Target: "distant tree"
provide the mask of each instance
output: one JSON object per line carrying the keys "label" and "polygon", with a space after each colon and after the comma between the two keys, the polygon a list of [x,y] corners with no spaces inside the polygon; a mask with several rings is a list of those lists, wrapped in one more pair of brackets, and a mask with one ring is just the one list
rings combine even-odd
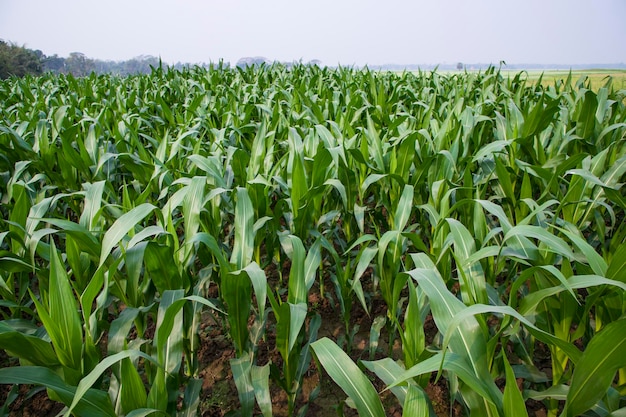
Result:
{"label": "distant tree", "polygon": [[42,73],[41,58],[44,54],[39,51],[34,51],[18,45],[0,40],[0,79],[5,79],[11,76],[16,76],[20,77],[27,74],[38,75]]}
{"label": "distant tree", "polygon": [[147,55],[141,55],[124,62],[124,68],[123,75],[138,74],[142,73],[146,74],[151,72],[151,67],[155,67],[155,68],[159,66],[159,59],[153,56]]}
{"label": "distant tree", "polygon": [[87,58],[83,53],[77,52],[72,52],[69,57],[65,61],[65,71],[75,76],[86,76],[95,71],[95,62],[91,59]]}
{"label": "distant tree", "polygon": [[117,74],[119,73],[119,63],[111,60],[99,60],[95,59],[94,62],[94,67],[95,67],[94,71],[98,74],[110,73]]}
{"label": "distant tree", "polygon": [[51,56],[44,56],[42,60],[42,70],[45,72],[49,72],[60,73],[64,71],[65,65],[65,58],[61,57],[55,54]]}
{"label": "distant tree", "polygon": [[239,60],[236,64],[237,67],[256,66],[269,63],[269,60],[266,58],[261,56],[257,56],[255,57],[244,57]]}
{"label": "distant tree", "polygon": [[458,62],[456,66],[457,70],[459,70],[459,71],[463,69],[463,67],[464,67],[462,62]]}

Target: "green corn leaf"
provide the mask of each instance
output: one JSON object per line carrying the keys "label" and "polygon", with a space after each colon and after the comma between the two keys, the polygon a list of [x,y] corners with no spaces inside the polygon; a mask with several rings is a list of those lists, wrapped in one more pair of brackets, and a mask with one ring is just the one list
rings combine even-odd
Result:
{"label": "green corn leaf", "polygon": [[256,177],[261,172],[262,163],[267,151],[266,144],[266,139],[268,135],[267,130],[267,125],[264,118],[260,123],[256,134],[252,144],[250,155],[250,160],[247,169],[247,176],[248,180]]}
{"label": "green corn leaf", "polygon": [[608,285],[618,287],[626,292],[626,283],[619,281],[608,279],[601,276],[592,275],[571,276],[566,282],[566,285],[562,285],[543,289],[535,291],[525,296],[520,302],[518,310],[521,315],[526,316],[534,314],[537,306],[548,297],[558,294],[566,290],[573,294],[573,290],[584,288],[591,288],[597,286]]}
{"label": "green corn leaf", "polygon": [[[384,265],[384,259],[386,254],[390,253],[390,259],[393,264],[397,264],[400,260],[402,251],[402,241],[405,239],[400,231],[393,230],[389,230],[383,234],[378,243],[378,256],[377,260],[379,265]],[[388,252],[387,252],[390,245],[393,250]]]}
{"label": "green corn leaf", "polygon": [[128,414],[130,411],[146,407],[147,401],[147,396],[145,387],[141,378],[135,366],[129,358],[125,358],[121,360],[120,383],[120,405],[125,414]]}
{"label": "green corn leaf", "polygon": [[547,95],[542,95],[532,108],[526,115],[523,128],[521,134],[522,137],[532,136],[533,135],[538,134],[546,129],[552,121],[554,116],[559,110],[559,99],[552,99],[548,98],[548,103],[544,106],[544,99],[548,97]]}
{"label": "green corn leaf", "polygon": [[241,405],[241,415],[244,417],[252,416],[255,398],[254,387],[251,380],[251,366],[252,368],[250,357],[246,356],[243,356],[239,358],[231,359],[230,362],[234,380],[238,393]]}
{"label": "green corn leaf", "polygon": [[305,285],[308,292],[314,284],[318,269],[320,265],[322,259],[321,252],[321,246],[322,244],[321,239],[316,239],[312,246],[310,247],[306,256],[305,263],[304,273],[305,281]]}
{"label": "green corn leaf", "polygon": [[480,381],[482,390],[490,394],[484,399],[499,407],[501,406],[501,394],[490,375],[486,354],[487,350],[485,338],[477,321],[474,317],[467,317],[461,326],[452,330],[451,325],[456,315],[468,308],[451,293],[447,290],[441,277],[431,260],[424,254],[411,255],[417,268],[405,273],[417,282],[429,299],[433,318],[439,330],[444,334],[449,331],[454,331],[450,336],[450,350],[461,357],[464,365],[468,367],[468,373],[472,374]]}
{"label": "green corn leaf", "polygon": [[265,216],[255,221],[255,222],[253,226],[253,232],[255,236],[257,232],[263,228],[268,222],[272,220],[272,217],[266,216]]}
{"label": "green corn leaf", "polygon": [[156,96],[156,102],[158,103],[159,107],[165,118],[169,123],[172,126],[176,124],[170,108],[165,101],[161,95]]}
{"label": "green corn leaf", "polygon": [[140,409],[136,409],[127,414],[126,413],[126,417],[138,417],[157,416],[162,416],[167,417],[171,416],[167,413],[161,410],[149,408],[142,408]]}
{"label": "green corn leaf", "polygon": [[317,338],[318,332],[322,322],[321,318],[319,314],[314,314],[309,323],[308,330],[308,340],[301,350],[295,375],[295,380],[301,382],[311,363],[311,353],[310,346]]}
{"label": "green corn leaf", "polygon": [[413,206],[413,202],[414,190],[413,186],[409,185],[405,185],[397,205],[393,221],[394,221],[394,230],[399,231],[403,231],[409,219],[412,212]]}
{"label": "green corn leaf", "polygon": [[397,162],[395,171],[394,173],[402,177],[404,182],[408,182],[411,167],[413,163],[415,156],[415,147],[416,139],[417,135],[413,134],[404,139],[399,147],[393,148],[396,153],[396,158]]}
{"label": "green corn leaf", "polygon": [[343,183],[337,179],[330,178],[332,179],[327,179],[324,183],[324,185],[331,186],[339,193],[344,209],[347,209],[348,205],[348,199],[346,191],[346,189]]}
{"label": "green corn leaf", "polygon": [[[551,274],[561,283],[562,290],[567,290],[574,299],[577,299],[576,295],[572,286],[572,284],[578,282],[577,280],[568,280],[560,270],[552,265],[545,265],[534,268],[530,268],[524,272],[529,274],[531,273],[526,271],[536,271],[538,270],[545,271]],[[527,295],[522,301],[522,303],[528,303],[528,305],[536,306],[535,297],[537,297],[542,300],[544,299],[539,297],[534,294],[542,293],[543,290],[538,290]],[[513,288],[517,291],[524,280],[519,279],[513,284]],[[520,312],[525,312],[530,311],[520,307]]]}
{"label": "green corn leaf", "polygon": [[276,348],[283,358],[289,358],[289,332],[291,328],[291,310],[288,303],[283,303],[278,306],[273,308],[276,319]]}
{"label": "green corn leaf", "polygon": [[381,139],[372,118],[368,112],[367,114],[367,127],[364,132],[368,143],[369,153],[374,161],[379,172],[385,172],[385,164],[383,154],[382,140]]}
{"label": "green corn leaf", "polygon": [[315,188],[320,186],[324,183],[327,178],[327,174],[332,163],[332,155],[324,146],[320,144],[316,153],[313,160],[313,165],[312,174],[310,180],[310,188]]}
{"label": "green corn leaf", "polygon": [[51,344],[47,341],[37,336],[23,333],[17,328],[11,326],[12,322],[6,321],[0,321],[0,348],[4,350],[11,355],[26,360],[34,365],[52,367],[59,364],[59,360]]}
{"label": "green corn leaf", "polygon": [[86,337],[90,336],[93,342],[98,339],[98,321],[103,311],[106,307],[109,299],[109,276],[112,275],[112,271],[116,271],[118,266],[124,259],[119,258],[110,264],[111,271],[106,271],[104,266],[99,267],[92,276],[91,280],[81,295],[80,302],[82,309],[83,318],[86,331]]}
{"label": "green corn leaf", "polygon": [[167,290],[162,295],[158,310],[156,326],[157,330],[154,337],[154,344],[157,348],[159,362],[166,372],[172,375],[176,374],[180,368],[183,355],[183,316],[182,307],[184,294],[184,290]]}
{"label": "green corn leaf", "polygon": [[366,207],[358,205],[356,202],[354,205],[354,216],[358,226],[360,232],[363,234],[365,233],[365,217]]}
{"label": "green corn leaf", "polygon": [[269,364],[262,366],[253,365],[251,369],[251,382],[257,402],[263,416],[266,417],[272,417],[272,405],[269,386],[269,381],[270,369]]}
{"label": "green corn leaf", "polygon": [[425,392],[419,387],[413,385],[409,385],[407,394],[403,406],[403,416],[410,417],[429,417],[435,414],[431,413],[430,402]]}
{"label": "green corn leaf", "polygon": [[208,174],[208,177],[213,181],[214,181],[218,188],[225,189],[229,188],[224,179],[225,175],[221,171],[219,165],[216,158],[208,157],[201,156],[201,155],[194,154],[187,157],[190,161],[200,169]]}
{"label": "green corn leaf", "polygon": [[546,344],[555,346],[562,350],[575,364],[580,360],[581,353],[574,345],[564,340],[562,340],[536,326],[530,321],[515,310],[508,306],[498,306],[475,304],[464,309],[458,312],[450,322],[448,328],[445,332],[443,342],[443,348],[447,348],[448,344],[451,344],[453,336],[456,330],[465,326],[465,322],[467,318],[475,315],[487,313],[507,315],[516,319],[525,325],[531,334]]}
{"label": "green corn leaf", "polygon": [[214,236],[204,232],[200,232],[189,239],[184,244],[190,245],[200,243],[204,244],[212,255],[216,258],[220,267],[224,274],[232,270],[233,269],[225,256],[223,251]]}
{"label": "green corn leaf", "polygon": [[626,407],[624,407],[617,410],[613,411],[609,414],[608,413],[607,417],[626,417]]}
{"label": "green corn leaf", "polygon": [[[0,271],[11,272],[11,273],[22,272],[29,272],[34,269],[33,265],[21,259],[16,255],[8,251],[4,251],[0,250]],[[3,288],[9,292],[13,292],[6,284],[2,278],[0,278],[2,280],[2,284],[0,284]]]}
{"label": "green corn leaf", "polygon": [[156,409],[161,410],[167,410],[168,402],[168,391],[166,385],[166,372],[162,367],[158,367],[156,370],[147,400],[147,404],[148,408]]}
{"label": "green corn leaf", "polygon": [[60,132],[63,127],[63,123],[66,117],[67,112],[70,107],[69,105],[64,105],[57,108],[54,112],[52,128],[52,139],[55,140],[58,136]]}
{"label": "green corn leaf", "polygon": [[199,378],[191,378],[187,381],[184,394],[183,401],[182,409],[177,416],[184,417],[194,417],[198,415],[200,402],[200,396],[203,384],[203,380]]}
{"label": "green corn leaf", "polygon": [[228,148],[230,166],[234,175],[235,182],[239,184],[245,184],[247,181],[247,167],[250,160],[250,156],[248,152],[234,147],[230,147]]}
{"label": "green corn leaf", "polygon": [[181,311],[185,303],[190,302],[197,302],[215,310],[220,311],[213,303],[206,299],[194,295],[183,297],[185,291],[181,290],[165,291],[162,297],[157,318],[157,329],[153,343],[157,346],[159,358],[159,363],[170,373],[176,372],[180,366],[182,356],[183,320],[183,312]]}
{"label": "green corn leaf", "polygon": [[560,238],[538,226],[524,225],[515,225],[504,237],[504,242],[514,237],[531,238],[537,239],[539,241],[544,243],[546,250],[559,254],[571,260],[576,257],[568,245]]}
{"label": "green corn leaf", "polygon": [[496,153],[501,153],[503,149],[509,146],[513,143],[512,139],[503,139],[490,142],[481,148],[475,153],[473,157],[472,162],[478,162],[485,158],[490,157]]}
{"label": "green corn leaf", "polygon": [[[144,260],[145,251],[148,245],[148,242],[142,242],[131,247],[127,250],[123,259],[126,270],[126,301],[129,306],[138,307],[142,303],[143,293],[141,286],[142,277],[145,277]],[[96,275],[101,271],[102,267],[96,271]],[[120,257],[120,263],[122,260]]]}
{"label": "green corn leaf", "polygon": [[206,182],[206,177],[193,177],[190,184],[188,186],[188,190],[183,201],[183,216],[185,220],[184,232],[187,239],[193,236],[198,232],[200,225],[200,216],[204,203],[204,194]]}
{"label": "green corn leaf", "polygon": [[140,357],[156,364],[156,361],[148,355],[138,350],[126,350],[110,356],[104,359],[87,375],[79,383],[72,401],[65,413],[65,416],[69,417],[74,409],[82,401],[84,396],[90,391],[90,389],[107,369],[118,362],[126,358],[128,358],[132,360]]}
{"label": "green corn leaf", "polygon": [[353,278],[352,289],[356,291],[359,300],[365,311],[369,311],[369,307],[365,299],[363,291],[357,291],[359,283],[365,271],[369,268],[372,261],[376,256],[378,252],[378,247],[363,247],[359,252],[357,259],[358,259]]}
{"label": "green corn leaf", "polygon": [[126,348],[126,339],[132,327],[134,321],[137,317],[140,311],[139,309],[130,307],[128,307],[122,311],[117,318],[112,321],[109,329],[107,351],[109,355],[110,355],[120,352]]}
{"label": "green corn leaf", "polygon": [[299,142],[299,136],[294,128],[290,128],[289,135],[291,139],[290,150],[290,154],[292,161],[290,176],[291,180],[290,195],[292,206],[292,211],[295,218],[298,218],[301,206],[303,206],[303,198],[306,194],[308,190],[307,180],[306,175],[303,158],[300,148],[296,142]]}
{"label": "green corn leaf", "polygon": [[71,236],[80,244],[80,249],[85,252],[96,257],[100,254],[101,246],[93,234],[93,233],[81,225],[67,220],[46,218],[41,220],[44,221],[59,228],[64,233]]}
{"label": "green corn leaf", "polygon": [[238,269],[243,269],[251,262],[254,251],[254,236],[253,232],[254,212],[250,198],[245,188],[237,188],[237,202],[235,212],[235,220],[234,224],[235,232],[235,236],[233,250],[231,256],[230,263],[234,265]]}
{"label": "green corn leaf", "polygon": [[352,250],[358,246],[364,243],[370,242],[374,242],[377,240],[375,235],[370,234],[366,234],[361,236],[353,243],[350,246],[343,254],[347,254]]}
{"label": "green corn leaf", "polygon": [[598,142],[602,142],[604,137],[605,136],[609,134],[615,130],[626,128],[626,123],[615,123],[607,126],[602,130],[598,136],[597,140]]}
{"label": "green corn leaf", "polygon": [[327,338],[323,338],[311,344],[311,346],[317,358],[331,378],[335,381],[354,402],[361,417],[384,417],[385,413],[378,394],[371,383],[354,362],[333,342]]}
{"label": "green corn leaf", "polygon": [[593,134],[595,127],[595,115],[597,108],[597,100],[596,95],[592,90],[588,90],[581,96],[582,104],[578,103],[579,108],[575,115],[576,121],[576,134],[584,139],[591,139],[591,135]]}
{"label": "green corn leaf", "polygon": [[88,254],[81,251],[80,245],[78,243],[71,235],[66,235],[65,244],[65,248],[66,260],[72,272],[73,277],[75,281],[75,289],[79,292],[85,288],[89,280],[88,276],[90,264],[90,258]]}
{"label": "green corn leaf", "polygon": [[540,392],[533,390],[526,390],[524,394],[526,398],[540,401],[549,398],[555,399],[561,401],[565,401],[569,390],[569,386],[561,384],[562,385],[554,385]]}
{"label": "green corn leaf", "polygon": [[449,225],[454,243],[455,253],[455,260],[461,267],[461,275],[463,279],[461,283],[461,288],[466,290],[464,293],[464,302],[469,304],[474,303],[487,303],[487,294],[485,276],[480,262],[467,263],[467,259],[476,252],[475,243],[473,238],[467,228],[457,220],[448,218],[446,220]]}
{"label": "green corn leaf", "polygon": [[76,397],[77,388],[67,384],[55,373],[51,370],[45,367],[31,366],[20,366],[18,367],[9,367],[0,369],[0,380],[7,384],[18,384],[39,385],[44,386],[53,391],[62,400],[64,404],[68,405],[75,401],[76,403],[73,408],[76,415],[87,417],[91,416],[98,417],[115,417],[116,415],[110,400],[106,392],[92,389],[87,390],[77,401]]}
{"label": "green corn leaf", "polygon": [[606,277],[615,280],[626,283],[626,243],[622,243],[616,248],[610,261],[606,273]]}
{"label": "green corn leaf", "polygon": [[[75,296],[70,284],[65,268],[58,256],[54,242],[51,240],[50,253],[50,262],[49,303],[46,314],[40,316],[55,348],[60,361],[63,365],[76,370],[81,370],[83,338],[82,328]],[[40,313],[44,311],[39,303],[36,307]]]}
{"label": "green corn leaf", "polygon": [[577,416],[588,410],[604,396],[612,381],[618,369],[626,367],[626,358],[623,353],[626,348],[626,319],[621,319],[607,325],[592,338],[575,367],[563,414],[567,416]]}
{"label": "green corn leaf", "polygon": [[250,280],[247,274],[228,273],[222,276],[221,283],[221,292],[223,300],[226,304],[230,329],[230,333],[233,340],[238,357],[242,355],[247,349],[249,332],[248,327],[248,321],[251,309],[251,292],[252,288]]}
{"label": "green corn leaf", "polygon": [[82,184],[85,191],[84,208],[79,221],[80,225],[89,230],[95,230],[97,216],[102,206],[102,197],[106,181],[100,181],[92,184],[88,183]]}
{"label": "green corn leaf", "polygon": [[238,275],[241,273],[246,273],[253,287],[255,294],[259,316],[263,317],[265,313],[265,306],[267,298],[267,279],[265,273],[256,262],[252,262],[241,270],[232,272],[232,275]]}
{"label": "green corn leaf", "polygon": [[366,196],[366,193],[368,189],[371,185],[388,176],[388,174],[370,174],[363,182],[360,188],[360,193],[362,197]]}
{"label": "green corn leaf", "polygon": [[[362,363],[366,368],[372,372],[386,384],[390,385],[395,382],[396,378],[404,372],[405,372],[405,368],[404,368],[390,358],[386,358],[375,361],[362,361]],[[412,380],[409,380],[409,385],[399,385],[389,388],[399,401],[403,405],[407,396],[409,387],[411,384]]]}
{"label": "green corn leaf", "polygon": [[307,289],[305,271],[306,254],[304,246],[301,240],[296,236],[291,235],[286,238],[290,241],[292,249],[291,258],[291,267],[289,276],[288,291],[288,302],[295,305],[307,302]]}
{"label": "green corn leaf", "polygon": [[578,234],[566,229],[558,228],[558,230],[565,234],[582,253],[595,274],[603,276],[606,275],[608,266],[604,260],[586,240]]}
{"label": "green corn leaf", "polygon": [[175,250],[172,246],[149,241],[145,248],[143,260],[145,265],[145,269],[158,291],[162,293],[168,290],[172,290],[184,288],[188,288],[189,283],[184,281],[175,262],[174,263]]}
{"label": "green corn leaf", "polygon": [[[594,175],[590,170],[586,169],[571,169],[564,173],[567,175],[577,175],[581,177],[585,180],[593,185],[596,185],[602,187],[607,187],[607,185]],[[613,187],[608,187],[611,188]]]}
{"label": "green corn leaf", "polygon": [[[461,356],[452,352],[445,354],[439,352],[431,357],[398,374],[394,375],[394,380],[389,384],[388,389],[392,389],[418,376],[431,373],[436,372],[442,369],[453,373],[466,384],[476,393],[490,403],[495,404],[488,399],[493,396],[487,382],[478,378],[467,364],[467,360]],[[497,402],[501,404],[501,393]]]}
{"label": "green corn leaf", "polygon": [[509,200],[511,204],[515,207],[517,203],[514,192],[514,184],[512,184],[510,175],[506,168],[504,163],[502,162],[502,158],[496,157],[495,160],[495,166],[497,175],[498,183],[507,199]]}
{"label": "green corn leaf", "polygon": [[504,417],[518,417],[528,416],[525,403],[522,394],[518,388],[515,376],[506,356],[503,354],[503,360],[505,368],[506,382],[503,395],[504,407]]}
{"label": "green corn leaf", "polygon": [[290,311],[289,318],[289,327],[288,348],[287,352],[291,352],[296,344],[297,338],[304,324],[306,317],[307,310],[306,303],[302,303],[295,305],[287,303]]}
{"label": "green corn leaf", "polygon": [[148,202],[134,208],[117,219],[105,235],[102,242],[102,247],[100,255],[100,262],[99,266],[103,265],[111,251],[134,227],[153,211],[157,208]]}
{"label": "green corn leaf", "polygon": [[408,280],[409,294],[409,298],[404,317],[403,346],[404,362],[406,367],[411,367],[418,361],[424,351],[426,342],[423,323],[421,317],[418,301],[418,296],[413,283]]}
{"label": "green corn leaf", "polygon": [[303,303],[296,305],[289,303],[282,303],[277,312],[276,341],[278,351],[285,361],[289,361],[290,355],[295,345],[305,320],[306,316],[306,304]]}
{"label": "green corn leaf", "polygon": [[384,316],[378,316],[373,319],[370,329],[369,342],[369,359],[372,361],[378,348],[381,331],[386,324],[387,320]]}

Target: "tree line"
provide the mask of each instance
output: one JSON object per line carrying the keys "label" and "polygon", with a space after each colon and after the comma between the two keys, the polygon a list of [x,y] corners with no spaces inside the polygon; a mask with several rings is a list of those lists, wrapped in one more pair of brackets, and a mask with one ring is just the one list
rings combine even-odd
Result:
{"label": "tree line", "polygon": [[61,57],[56,54],[49,56],[45,55],[41,50],[33,50],[8,41],[0,40],[0,79],[6,79],[12,76],[21,77],[27,75],[40,75],[46,72],[62,74],[71,74],[75,76],[86,76],[93,72],[97,74],[107,73],[123,75],[127,75],[151,72],[151,67],[158,67],[161,63],[159,58],[147,55],[138,56],[128,60],[122,61],[102,60],[89,58],[85,54],[78,52],[71,52],[68,57]]}
{"label": "tree line", "polygon": [[[93,59],[80,52],[71,52],[68,57],[61,57],[56,54],[49,56],[45,55],[41,50],[34,50],[9,42],[0,39],[0,79],[6,79],[12,76],[39,75],[48,72],[59,74],[71,74],[75,76],[86,76],[92,73],[101,74],[131,75],[136,74],[148,74],[155,68],[164,65],[159,58],[149,55],[141,55],[128,60],[120,61]],[[243,57],[237,61],[236,66],[243,67],[255,65],[272,64],[270,59],[260,56]],[[195,64],[178,62],[172,65],[167,65],[168,68],[179,69],[193,65],[209,67],[207,63]],[[321,66],[321,61],[314,59],[305,64]],[[302,62],[280,62],[288,67],[297,63],[302,64]]]}

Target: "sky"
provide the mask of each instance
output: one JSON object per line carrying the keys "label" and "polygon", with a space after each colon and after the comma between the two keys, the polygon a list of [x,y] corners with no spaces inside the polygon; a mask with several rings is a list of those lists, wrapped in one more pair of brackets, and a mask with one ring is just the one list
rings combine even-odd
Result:
{"label": "sky", "polygon": [[205,63],[223,60],[235,64],[241,57],[260,56],[279,61],[320,60],[324,65],[443,64],[465,63],[550,64],[566,65],[626,63],[626,0],[359,0],[267,0],[263,1],[241,0],[111,0],[104,2],[89,0],[0,0],[0,39],[42,51],[47,55],[67,56],[72,52],[80,52],[91,58],[106,60],[124,60],[143,55],[159,56],[165,63]]}

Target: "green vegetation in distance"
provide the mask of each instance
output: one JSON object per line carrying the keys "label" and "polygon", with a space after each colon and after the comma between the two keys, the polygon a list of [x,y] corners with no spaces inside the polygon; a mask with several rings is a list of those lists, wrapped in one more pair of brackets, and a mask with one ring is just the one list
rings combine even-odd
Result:
{"label": "green vegetation in distance", "polygon": [[[206,345],[219,339],[227,346],[227,380],[232,380],[238,397],[218,412],[241,416],[304,415],[331,389],[338,415],[349,406],[362,416],[387,415],[392,408],[406,416],[441,415],[427,390],[434,380],[446,388],[447,408],[468,416],[525,416],[531,404],[549,416],[620,416],[626,412],[626,365],[623,354],[626,307],[626,192],[626,91],[611,77],[599,83],[569,72],[563,80],[537,82],[524,72],[509,74],[492,67],[482,72],[396,72],[273,65],[233,68],[222,65],[175,70],[156,67],[150,75],[48,75],[0,80],[0,347],[4,354],[0,384],[45,387],[49,399],[63,405],[64,416],[193,416],[207,412]],[[9,387],[1,414],[8,415],[19,391]]]}
{"label": "green vegetation in distance", "polygon": [[[549,70],[539,70],[535,69],[525,70],[518,70],[500,69],[500,74],[505,78],[524,77],[527,82],[534,83],[540,82],[543,87],[548,87],[553,85],[558,82],[563,83],[567,81],[571,73],[571,81],[583,83],[588,83],[588,87],[596,91],[605,85],[610,76],[612,84],[614,89],[626,89],[626,70],[618,69],[585,69],[565,70],[561,69]],[[448,70],[442,70],[438,73],[451,75],[457,73],[478,73],[482,71],[478,70],[467,70],[463,69],[458,71]]]}
{"label": "green vegetation in distance", "polygon": [[[592,89],[596,91],[606,84],[609,77],[611,78],[614,88],[619,89],[626,89],[626,70],[622,70],[608,69],[604,70],[600,69],[591,69],[587,70],[571,70],[572,79],[577,81],[583,79],[588,82]],[[536,71],[527,71],[529,81],[534,82],[541,80],[542,86],[547,87],[557,82],[565,82],[570,74],[570,71],[558,70]],[[513,71],[502,71],[503,76],[509,76],[513,77],[518,73]]]}

